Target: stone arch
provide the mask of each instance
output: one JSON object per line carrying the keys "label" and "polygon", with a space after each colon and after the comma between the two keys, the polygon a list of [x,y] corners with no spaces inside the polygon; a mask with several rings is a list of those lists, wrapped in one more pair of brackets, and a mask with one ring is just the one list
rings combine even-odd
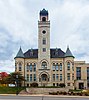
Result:
{"label": "stone arch", "polygon": [[45,71],[44,71],[40,73],[39,76],[39,82],[41,82],[41,86],[46,86],[50,79],[50,75]]}

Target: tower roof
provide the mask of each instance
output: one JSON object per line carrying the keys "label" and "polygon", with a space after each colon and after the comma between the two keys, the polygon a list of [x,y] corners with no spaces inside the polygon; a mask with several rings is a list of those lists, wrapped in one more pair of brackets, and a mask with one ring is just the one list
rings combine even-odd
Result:
{"label": "tower roof", "polygon": [[40,16],[48,16],[48,11],[43,8],[44,9],[40,11]]}
{"label": "tower roof", "polygon": [[68,46],[65,54],[65,57],[73,57],[74,59],[74,57],[69,48]]}
{"label": "tower roof", "polygon": [[24,55],[22,50],[21,47],[20,48],[15,58],[24,58]]}

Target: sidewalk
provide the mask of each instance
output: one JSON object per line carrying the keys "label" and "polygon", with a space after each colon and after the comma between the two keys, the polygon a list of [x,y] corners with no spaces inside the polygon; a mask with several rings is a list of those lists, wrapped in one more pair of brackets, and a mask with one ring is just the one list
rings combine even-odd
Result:
{"label": "sidewalk", "polygon": [[60,98],[58,97],[63,98],[89,98],[89,96],[75,96],[63,95],[51,95],[39,94],[17,94],[19,95],[13,94],[0,94],[0,96],[33,96],[38,97],[42,96],[47,97],[55,97]]}

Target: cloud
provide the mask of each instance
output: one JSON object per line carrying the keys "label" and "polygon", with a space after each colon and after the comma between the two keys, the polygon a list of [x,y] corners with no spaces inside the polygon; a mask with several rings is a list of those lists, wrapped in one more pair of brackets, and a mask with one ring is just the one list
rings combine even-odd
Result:
{"label": "cloud", "polygon": [[[49,11],[49,17],[51,25],[50,40],[51,38],[51,47],[59,47],[63,49],[63,51],[66,51],[66,48],[68,44],[72,52],[77,60],[85,60],[88,62],[89,62],[88,58],[89,52],[88,48],[89,48],[88,44],[89,42],[89,22],[89,0],[45,0],[44,2],[41,0],[0,0],[0,59],[1,65],[0,65],[2,70],[7,69],[5,70],[13,69],[14,65],[14,63],[13,61],[15,56],[18,51],[21,45],[24,52],[28,50],[30,48],[37,48],[38,46],[38,25],[39,15],[39,11],[45,8]],[[5,61],[5,65],[4,63]]]}

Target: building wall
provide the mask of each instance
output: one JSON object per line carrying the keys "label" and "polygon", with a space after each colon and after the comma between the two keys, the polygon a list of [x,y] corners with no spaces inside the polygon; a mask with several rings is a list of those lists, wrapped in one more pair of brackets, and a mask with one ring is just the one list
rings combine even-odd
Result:
{"label": "building wall", "polygon": [[[66,87],[70,88],[68,87],[73,88],[77,88],[78,90],[79,86],[79,83],[84,83],[84,88],[88,88],[87,85],[87,67],[89,67],[89,64],[84,63],[86,62],[79,61],[81,62],[77,61],[73,61],[75,60],[72,58],[57,58],[59,59],[52,58],[50,61],[50,70],[48,66],[48,68],[44,70],[40,67],[38,66],[41,66],[41,63],[38,63],[38,59],[30,59],[16,58],[15,60],[16,66],[16,70],[17,72],[21,72],[24,77],[25,75],[25,79],[27,80],[27,73],[29,76],[29,81],[26,81],[25,86],[26,84],[26,87],[28,83],[30,87],[30,83],[36,82],[39,84],[40,87],[42,85],[42,81],[39,80],[39,78],[40,78],[42,74],[47,74],[49,78],[49,81],[45,84],[48,86],[53,86],[54,83],[56,87],[57,85],[58,84],[63,83],[67,86]],[[27,64],[31,65],[30,64],[30,63],[34,64],[35,62],[36,66],[36,71],[34,72],[35,71],[30,72],[30,71],[31,70],[27,71]],[[77,77],[76,73],[77,75],[76,68],[79,67],[81,68],[81,78],[80,80],[76,80],[78,79],[75,77]],[[62,64],[62,71],[60,71],[60,67],[58,67],[58,70],[54,69],[56,70],[53,70],[53,63],[56,63],[54,64],[58,63],[59,66],[60,64],[61,62]],[[34,80],[34,76],[32,75],[36,74],[36,81],[33,80],[30,82],[30,75],[31,73]],[[23,64],[22,65],[22,69],[23,70],[19,71],[19,63]],[[67,63],[70,62],[70,70],[67,69]],[[70,80],[67,79],[67,73],[70,73]],[[62,79],[60,82],[60,74],[62,74]],[[53,74],[55,74],[55,80],[53,80]],[[58,74],[58,81],[56,78],[56,74]],[[73,76],[74,74],[74,80],[73,78],[72,74]]]}

